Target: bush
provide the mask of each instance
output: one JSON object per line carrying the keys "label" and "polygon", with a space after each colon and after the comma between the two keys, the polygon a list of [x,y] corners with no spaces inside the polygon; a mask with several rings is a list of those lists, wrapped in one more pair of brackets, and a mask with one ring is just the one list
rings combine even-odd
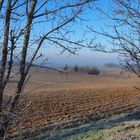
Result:
{"label": "bush", "polygon": [[100,71],[98,68],[94,67],[93,67],[88,70],[88,74],[99,75]]}

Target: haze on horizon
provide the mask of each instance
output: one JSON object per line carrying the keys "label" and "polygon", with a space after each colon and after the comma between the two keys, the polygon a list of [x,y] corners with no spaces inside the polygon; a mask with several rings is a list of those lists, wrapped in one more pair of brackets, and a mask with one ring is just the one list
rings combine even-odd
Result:
{"label": "haze on horizon", "polygon": [[83,51],[83,49],[78,51],[76,55],[68,54],[69,53],[60,54],[58,50],[57,51],[53,51],[52,53],[52,51],[48,49],[47,52],[48,63],[49,65],[58,66],[63,66],[67,64],[67,65],[72,66],[76,65],[76,64],[80,66],[103,66],[107,63],[111,63],[118,64],[119,62],[118,55],[114,53],[109,53],[97,52],[93,52],[88,49],[84,49]]}

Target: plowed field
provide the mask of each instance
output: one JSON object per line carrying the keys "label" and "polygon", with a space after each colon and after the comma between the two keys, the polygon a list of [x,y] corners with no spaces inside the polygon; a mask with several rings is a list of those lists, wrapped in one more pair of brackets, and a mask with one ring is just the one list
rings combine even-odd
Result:
{"label": "plowed field", "polygon": [[[75,127],[80,125],[84,123],[94,122],[103,118],[117,114],[131,112],[140,105],[140,91],[134,87],[137,85],[138,78],[132,76],[128,78],[124,77],[119,77],[117,78],[113,76],[109,77],[98,76],[100,77],[86,75],[82,76],[78,74],[76,80],[76,75],[69,77],[70,80],[66,82],[64,79],[60,82],[51,81],[47,80],[47,75],[41,75],[36,80],[34,79],[28,83],[25,93],[27,93],[23,97],[20,104],[21,110],[17,113],[18,117],[14,121],[9,128],[9,132],[8,137],[11,138],[21,135],[27,137],[30,135],[36,135],[40,133],[44,133],[53,129],[67,128],[71,127]],[[31,92],[33,93],[27,92],[31,89],[44,84],[45,86],[45,76],[46,76],[46,86],[40,88],[36,88],[38,89]]]}

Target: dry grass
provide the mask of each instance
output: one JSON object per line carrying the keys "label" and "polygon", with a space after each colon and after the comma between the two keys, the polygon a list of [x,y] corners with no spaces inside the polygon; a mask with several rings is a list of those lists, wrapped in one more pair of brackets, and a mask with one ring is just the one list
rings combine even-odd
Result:
{"label": "dry grass", "polygon": [[70,138],[66,139],[69,140],[140,140],[140,121],[131,121],[129,122],[125,122],[121,124],[111,128],[107,129],[99,130],[100,131],[95,131],[91,132],[93,131],[80,135],[74,136]]}

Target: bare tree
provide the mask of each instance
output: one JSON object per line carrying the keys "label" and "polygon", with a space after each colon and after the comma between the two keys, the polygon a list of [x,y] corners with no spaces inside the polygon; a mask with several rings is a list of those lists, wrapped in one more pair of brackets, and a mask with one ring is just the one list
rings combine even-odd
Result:
{"label": "bare tree", "polygon": [[[40,53],[40,48],[47,46],[54,46],[62,48],[62,52],[68,51],[73,54],[81,47],[88,47],[91,49],[93,48],[91,40],[89,43],[85,42],[83,38],[79,40],[72,40],[71,36],[73,33],[71,30],[72,25],[82,20],[81,16],[85,9],[90,8],[95,0],[77,0],[73,1],[45,0],[40,1],[34,0],[6,0],[8,1],[0,0],[0,26],[1,24],[0,30],[1,38],[0,36],[1,46],[1,52],[0,75],[0,137],[4,138],[6,132],[10,122],[15,116],[14,114],[22,92],[25,85],[28,79],[28,74],[31,67],[34,61],[43,55],[38,53]],[[15,63],[18,63],[17,67],[18,71],[15,75],[17,79],[17,86],[15,90],[15,93],[11,93],[12,97],[5,105],[4,99],[5,89],[11,78],[14,71]]]}
{"label": "bare tree", "polygon": [[119,54],[119,58],[122,65],[123,66],[128,70],[133,72],[134,73],[139,77],[140,77],[140,1],[138,0],[112,0],[112,2],[110,6],[109,7],[109,11],[107,10],[102,10],[102,9],[98,7],[97,9],[98,9],[103,20],[104,25],[103,25],[102,29],[97,31],[97,30],[92,27],[88,27],[90,30],[98,35],[104,36],[107,40],[108,37],[109,44],[108,42],[109,50],[105,46],[104,48],[105,44],[100,43],[98,46],[98,50],[105,52],[115,52]]}
{"label": "bare tree", "polygon": [[74,72],[78,72],[79,70],[77,63],[74,68]]}

